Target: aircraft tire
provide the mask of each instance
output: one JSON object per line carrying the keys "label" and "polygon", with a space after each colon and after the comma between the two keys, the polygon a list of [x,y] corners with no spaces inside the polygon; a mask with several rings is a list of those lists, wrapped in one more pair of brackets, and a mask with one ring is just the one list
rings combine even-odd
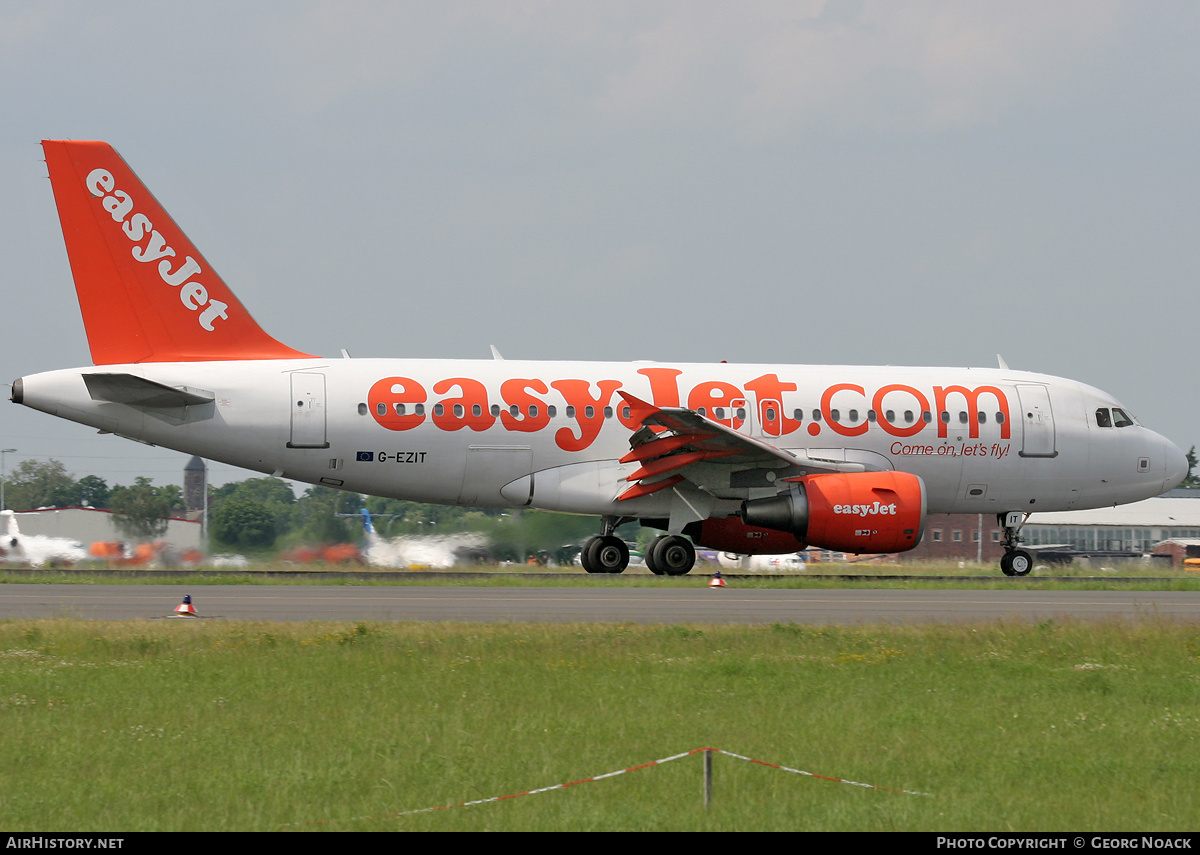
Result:
{"label": "aircraft tire", "polygon": [[681,536],[671,535],[661,538],[662,542],[658,546],[656,556],[659,564],[665,574],[672,576],[686,575],[694,566],[696,558],[695,548],[689,540]]}
{"label": "aircraft tire", "polygon": [[600,540],[600,536],[594,536],[585,542],[580,554],[580,562],[584,570],[589,574],[601,572],[596,567],[592,549],[598,545]]}
{"label": "aircraft tire", "polygon": [[1005,553],[1000,562],[1002,570],[1006,576],[1020,577],[1027,576],[1033,568],[1033,559],[1030,553],[1024,550],[1013,550]]}
{"label": "aircraft tire", "polygon": [[629,551],[627,545],[618,537],[610,535],[596,538],[594,543],[591,547],[591,557],[596,573],[620,574],[625,570],[629,563]]}
{"label": "aircraft tire", "polygon": [[648,569],[655,575],[664,575],[664,571],[659,562],[657,551],[663,542],[668,537],[664,535],[660,535],[652,540],[645,552],[645,561]]}

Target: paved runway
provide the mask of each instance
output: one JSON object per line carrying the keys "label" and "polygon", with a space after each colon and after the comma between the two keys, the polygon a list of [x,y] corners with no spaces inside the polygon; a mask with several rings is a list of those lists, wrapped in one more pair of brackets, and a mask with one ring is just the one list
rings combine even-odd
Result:
{"label": "paved runway", "polygon": [[649,623],[802,623],[945,622],[1002,619],[1037,621],[1052,619],[1163,618],[1200,621],[1200,592],[1034,591],[1030,590],[946,591],[748,589],[610,588],[248,586],[11,584],[0,586],[0,619],[51,617],[98,619],[154,619],[170,616],[185,594],[190,594],[200,616],[236,620],[291,621],[300,620],[626,622]]}

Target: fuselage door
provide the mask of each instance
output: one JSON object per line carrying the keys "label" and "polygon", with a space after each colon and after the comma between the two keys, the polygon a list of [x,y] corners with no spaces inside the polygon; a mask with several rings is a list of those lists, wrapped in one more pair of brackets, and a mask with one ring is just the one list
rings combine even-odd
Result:
{"label": "fuselage door", "polygon": [[529,485],[526,494],[519,497],[521,504],[528,506],[532,501],[534,486],[532,460],[532,450],[530,446],[472,446],[468,448],[465,471],[458,501],[463,505],[503,506],[508,503],[507,497],[502,496],[501,491],[505,486],[525,476],[529,476]]}
{"label": "fuselage door", "polygon": [[1020,457],[1055,457],[1057,453],[1055,445],[1055,430],[1048,387],[1038,384],[1020,384],[1016,387],[1021,406],[1021,418],[1023,426],[1023,442]]}
{"label": "fuselage door", "polygon": [[291,426],[290,439],[287,445],[290,448],[329,448],[326,435],[325,375],[315,373],[297,373],[291,374]]}

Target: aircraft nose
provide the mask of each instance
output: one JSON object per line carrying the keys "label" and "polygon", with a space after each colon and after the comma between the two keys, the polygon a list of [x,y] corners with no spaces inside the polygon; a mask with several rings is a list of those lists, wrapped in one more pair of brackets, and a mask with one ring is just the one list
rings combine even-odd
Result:
{"label": "aircraft nose", "polygon": [[1166,476],[1163,486],[1164,492],[1178,486],[1190,473],[1189,461],[1183,451],[1173,443],[1163,437],[1164,457],[1166,461]]}

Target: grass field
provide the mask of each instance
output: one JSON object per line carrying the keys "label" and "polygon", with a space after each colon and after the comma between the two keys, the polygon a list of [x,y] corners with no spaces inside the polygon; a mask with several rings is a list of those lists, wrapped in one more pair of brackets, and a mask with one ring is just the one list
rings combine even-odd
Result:
{"label": "grass field", "polygon": [[[927,830],[1194,830],[1200,820],[1200,627],[1159,622],[837,628],[584,625],[294,624],[171,621],[110,623],[57,620],[0,622],[0,824],[11,830]],[[847,786],[717,756],[713,808],[703,810],[700,756],[555,791],[488,804],[408,815],[403,812],[518,792],[606,773],[707,745],[827,776],[935,794],[927,797]]]}

